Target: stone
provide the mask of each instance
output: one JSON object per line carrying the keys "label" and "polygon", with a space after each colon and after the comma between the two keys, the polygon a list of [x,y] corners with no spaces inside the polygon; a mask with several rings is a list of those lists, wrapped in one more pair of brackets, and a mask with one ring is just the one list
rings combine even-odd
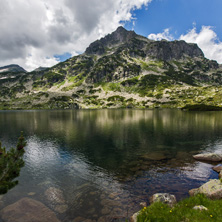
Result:
{"label": "stone", "polygon": [[204,194],[209,198],[213,200],[220,199],[222,199],[222,184],[220,180],[214,179],[213,179],[204,184],[200,187],[196,189],[192,189],[195,191],[189,191],[189,193],[192,197],[193,196],[200,193],[203,194]]}
{"label": "stone", "polygon": [[112,199],[116,198],[119,194],[115,192],[113,193],[112,193],[108,196],[111,200]]}
{"label": "stone", "polygon": [[152,197],[151,195],[150,202],[151,204],[157,202],[161,202],[166,204],[170,206],[171,207],[173,207],[176,203],[176,198],[175,196],[168,193],[158,193],[154,194]]}
{"label": "stone", "polygon": [[53,187],[48,188],[45,192],[45,195],[48,201],[52,203],[53,204],[61,204],[65,203],[65,199],[64,198],[63,193],[60,189]]}
{"label": "stone", "polygon": [[123,210],[120,208],[114,208],[112,211],[112,215],[122,215],[123,214]]}
{"label": "stone", "polygon": [[23,198],[18,201],[4,208],[0,213],[1,217],[4,222],[47,222],[51,221],[55,222],[59,222],[54,212],[52,211],[42,203],[33,199],[29,198]]}
{"label": "stone", "polygon": [[86,218],[80,217],[81,216],[77,217],[71,222],[82,222],[86,220]]}
{"label": "stone", "polygon": [[205,206],[201,205],[198,205],[193,207],[194,210],[198,210],[203,211],[203,210],[207,211],[208,210]]}
{"label": "stone", "polygon": [[147,160],[153,160],[158,161],[162,160],[167,159],[165,155],[163,154],[165,153],[159,152],[151,152],[153,153],[149,153],[142,156],[141,158]]}
{"label": "stone", "polygon": [[134,216],[131,216],[130,221],[131,222],[137,222],[137,218],[140,212],[137,212],[132,215]]}
{"label": "stone", "polygon": [[53,208],[56,212],[61,214],[66,212],[68,209],[68,205],[64,204],[62,205],[57,205],[54,207]]}
{"label": "stone", "polygon": [[194,189],[189,190],[189,194],[190,196],[194,196],[194,195],[198,194],[198,188],[194,188]]}
{"label": "stone", "polygon": [[214,166],[212,169],[218,173],[220,173],[222,170],[222,165],[216,165],[218,166]]}
{"label": "stone", "polygon": [[147,207],[147,203],[146,202],[142,202],[139,204],[142,209],[145,207]]}
{"label": "stone", "polygon": [[102,214],[105,215],[110,213],[111,211],[108,207],[104,207],[101,211]]}
{"label": "stone", "polygon": [[107,221],[105,217],[100,217],[98,220],[98,222],[106,222]]}
{"label": "stone", "polygon": [[201,154],[193,155],[193,158],[197,160],[208,161],[217,162],[222,161],[222,154],[210,153],[204,153],[206,154]]}

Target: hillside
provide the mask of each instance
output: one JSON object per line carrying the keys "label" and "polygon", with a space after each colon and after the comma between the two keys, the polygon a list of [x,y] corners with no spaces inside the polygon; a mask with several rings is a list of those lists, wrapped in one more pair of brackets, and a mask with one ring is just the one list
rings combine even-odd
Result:
{"label": "hillside", "polygon": [[4,67],[0,68],[0,85],[1,89],[0,94],[0,109],[36,109],[99,108],[137,107],[142,108],[167,107],[172,108],[195,104],[202,104],[214,106],[218,106],[222,105],[222,66],[215,61],[206,59],[200,48],[195,44],[189,44],[184,41],[153,41],[137,34],[133,31],[127,31],[123,27],[119,27],[116,31],[95,42],[91,43],[83,54],[73,57],[48,69],[38,69],[32,72],[28,72],[20,69],[15,72],[9,70],[4,74],[1,70],[7,69]]}

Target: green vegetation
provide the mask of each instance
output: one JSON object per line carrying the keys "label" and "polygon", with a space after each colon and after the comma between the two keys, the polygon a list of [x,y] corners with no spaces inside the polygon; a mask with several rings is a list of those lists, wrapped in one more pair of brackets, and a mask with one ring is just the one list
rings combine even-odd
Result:
{"label": "green vegetation", "polygon": [[[174,206],[175,207],[171,208],[167,205],[159,202],[160,203],[155,203],[144,209],[140,211],[140,213],[138,217],[138,222],[180,222],[184,221],[197,222],[207,222],[212,221],[217,222],[221,222],[222,214],[222,200],[214,200],[214,201],[209,199],[203,195],[196,195],[198,196],[191,197],[181,201]],[[203,211],[198,210],[194,210],[193,207],[198,205],[202,205],[209,209],[207,210],[201,210]]]}
{"label": "green vegetation", "polygon": [[13,180],[19,176],[20,170],[24,165],[23,157],[24,151],[25,153],[24,148],[26,145],[26,143],[22,133],[21,134],[20,138],[19,136],[18,142],[16,148],[11,148],[8,152],[5,147],[4,149],[1,145],[1,141],[0,144],[0,194],[2,194],[6,193],[9,189],[13,188],[17,183],[18,185],[18,181]]}

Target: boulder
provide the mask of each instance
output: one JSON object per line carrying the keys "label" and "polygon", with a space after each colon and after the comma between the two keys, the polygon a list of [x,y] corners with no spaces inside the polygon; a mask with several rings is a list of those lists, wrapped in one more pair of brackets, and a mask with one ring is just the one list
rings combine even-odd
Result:
{"label": "boulder", "polygon": [[176,198],[175,196],[168,193],[157,193],[151,196],[153,197],[150,198],[150,202],[151,204],[157,202],[161,202],[166,204],[170,206],[171,207],[173,207],[174,204],[176,204]]}
{"label": "boulder", "polygon": [[207,211],[209,209],[202,205],[198,205],[193,207],[194,210],[198,210],[203,211],[203,210]]}
{"label": "boulder", "polygon": [[215,180],[211,180],[204,184],[200,187],[199,188],[190,190],[189,193],[192,197],[193,196],[200,193],[203,194],[204,194],[209,198],[213,200],[218,199],[222,199],[222,184],[220,180],[214,179]]}
{"label": "boulder", "polygon": [[222,170],[222,165],[216,165],[218,166],[214,166],[212,169],[218,173],[220,173]]}
{"label": "boulder", "polygon": [[4,208],[0,213],[1,217],[4,222],[47,222],[51,221],[55,222],[59,222],[54,212],[52,211],[42,203],[33,199],[29,198],[23,198],[13,204],[10,205]]}
{"label": "boulder", "polygon": [[193,155],[193,158],[197,160],[205,161],[209,161],[216,162],[222,161],[222,154],[210,153],[204,153],[206,154],[201,154]]}

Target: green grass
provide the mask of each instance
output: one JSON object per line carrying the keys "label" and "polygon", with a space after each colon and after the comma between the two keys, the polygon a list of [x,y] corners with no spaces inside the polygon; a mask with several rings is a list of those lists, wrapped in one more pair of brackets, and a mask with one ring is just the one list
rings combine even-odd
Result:
{"label": "green grass", "polygon": [[[215,200],[213,201],[209,199],[203,195],[196,195],[198,196],[191,197],[183,200],[178,203],[172,208],[171,208],[165,204],[158,202],[160,203],[155,203],[146,208],[142,210],[141,211],[138,217],[138,222],[183,222],[181,221],[188,222],[208,222],[212,221],[217,222],[221,222],[222,214],[222,200]],[[194,210],[193,207],[197,205],[202,205],[209,209],[206,211]]]}

